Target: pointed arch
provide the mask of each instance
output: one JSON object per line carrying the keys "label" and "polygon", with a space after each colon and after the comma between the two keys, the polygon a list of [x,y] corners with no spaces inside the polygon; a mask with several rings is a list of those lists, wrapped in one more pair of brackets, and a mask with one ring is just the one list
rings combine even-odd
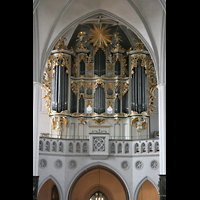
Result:
{"label": "pointed arch", "polygon": [[[150,45],[144,37],[136,28],[126,21],[118,16],[108,11],[102,9],[99,9],[92,11],[76,19],[64,28],[54,39],[51,43],[52,44],[49,44],[50,40],[50,38],[49,36],[46,42],[46,45],[43,51],[41,59],[41,63],[40,80],[42,83],[42,80],[45,64],[49,55],[53,48],[56,44],[61,36],[62,36],[73,27],[75,27],[80,23],[89,18],[97,14],[102,14],[106,15],[111,18],[116,20],[123,24],[129,29],[135,33],[140,39],[146,47],[150,54],[153,61],[156,72],[157,80],[158,80],[158,63],[157,59],[158,55],[155,52],[155,51]],[[47,47],[48,45],[48,49]]]}
{"label": "pointed arch", "polygon": [[47,180],[51,179],[53,181],[57,188],[59,195],[59,200],[63,200],[63,193],[61,187],[59,183],[56,179],[57,178],[55,178],[51,175],[47,176],[41,183],[39,183],[38,191],[37,194],[39,194],[39,192],[42,187],[46,182]]}
{"label": "pointed arch", "polygon": [[150,180],[152,179],[147,176],[145,177],[141,180],[136,188],[135,193],[134,191],[134,196],[133,200],[137,200],[138,198],[139,192],[142,186],[147,180],[153,184],[153,185],[156,189],[159,195],[159,189],[157,185],[158,184],[155,184],[153,180]]}
{"label": "pointed arch", "polygon": [[131,200],[131,195],[130,190],[128,186],[128,185],[124,179],[123,176],[122,177],[118,171],[117,171],[111,166],[105,163],[100,162],[96,162],[91,164],[90,164],[84,167],[79,171],[78,171],[74,177],[71,181],[67,190],[65,194],[65,196],[64,200],[68,200],[69,196],[72,191],[71,190],[74,186],[74,185],[80,178],[81,177],[87,173],[88,171],[93,170],[99,168],[97,169],[102,169],[106,170],[115,176],[119,180],[123,187],[125,191],[126,195],[126,200]]}

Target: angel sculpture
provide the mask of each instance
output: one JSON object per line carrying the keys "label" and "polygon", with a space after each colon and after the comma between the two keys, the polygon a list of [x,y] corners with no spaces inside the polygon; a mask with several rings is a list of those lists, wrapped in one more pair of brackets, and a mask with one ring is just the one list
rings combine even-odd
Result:
{"label": "angel sculpture", "polygon": [[79,32],[77,36],[79,38],[77,39],[76,40],[77,43],[76,44],[79,50],[80,47],[80,49],[84,49],[85,46],[87,49],[88,43],[88,42],[90,38],[86,33],[87,32],[81,32],[83,31]]}
{"label": "angel sculpture", "polygon": [[121,36],[120,37],[118,32],[116,32],[115,34],[114,32],[112,39],[111,40],[114,47],[115,45],[119,44],[120,40],[122,43]]}

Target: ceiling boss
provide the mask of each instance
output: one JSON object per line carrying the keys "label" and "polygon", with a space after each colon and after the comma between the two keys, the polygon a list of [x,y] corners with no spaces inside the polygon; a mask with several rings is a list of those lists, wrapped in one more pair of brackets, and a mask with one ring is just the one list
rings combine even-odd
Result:
{"label": "ceiling boss", "polygon": [[102,24],[101,23],[98,27],[95,25],[93,25],[94,29],[90,29],[90,31],[93,33],[89,35],[91,38],[90,43],[93,43],[93,46],[96,46],[100,47],[105,45],[106,47],[108,46],[107,42],[110,42],[112,45],[112,43],[110,39],[111,36],[114,36],[111,34],[109,34],[109,31],[112,29],[106,29],[108,25],[107,25],[103,27],[102,28]]}

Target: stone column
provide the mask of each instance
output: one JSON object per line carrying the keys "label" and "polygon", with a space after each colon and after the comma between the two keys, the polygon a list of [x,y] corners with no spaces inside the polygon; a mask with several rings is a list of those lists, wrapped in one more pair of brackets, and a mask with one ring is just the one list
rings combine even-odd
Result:
{"label": "stone column", "polygon": [[165,200],[166,198],[166,83],[162,83],[164,84],[160,84],[156,87],[158,87],[158,100],[159,118],[159,145],[160,153],[159,157],[160,169],[160,175],[159,173],[160,179],[159,177],[160,198],[161,200]]}
{"label": "stone column", "polygon": [[38,167],[39,149],[39,126],[40,108],[41,92],[41,88],[42,84],[38,82],[33,82],[33,176],[38,176]]}

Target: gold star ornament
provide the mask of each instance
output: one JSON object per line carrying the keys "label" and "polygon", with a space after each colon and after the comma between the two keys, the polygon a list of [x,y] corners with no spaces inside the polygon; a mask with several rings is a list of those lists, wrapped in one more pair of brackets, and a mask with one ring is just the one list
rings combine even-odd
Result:
{"label": "gold star ornament", "polygon": [[109,31],[112,29],[106,29],[108,25],[107,25],[103,27],[102,28],[102,24],[98,25],[100,26],[93,25],[94,29],[90,29],[91,32],[93,33],[88,36],[92,36],[91,37],[90,43],[93,43],[93,46],[96,46],[100,47],[105,45],[106,47],[108,46],[107,42],[110,42],[112,44],[111,40],[110,39],[111,36],[114,36],[111,34],[109,34]]}

